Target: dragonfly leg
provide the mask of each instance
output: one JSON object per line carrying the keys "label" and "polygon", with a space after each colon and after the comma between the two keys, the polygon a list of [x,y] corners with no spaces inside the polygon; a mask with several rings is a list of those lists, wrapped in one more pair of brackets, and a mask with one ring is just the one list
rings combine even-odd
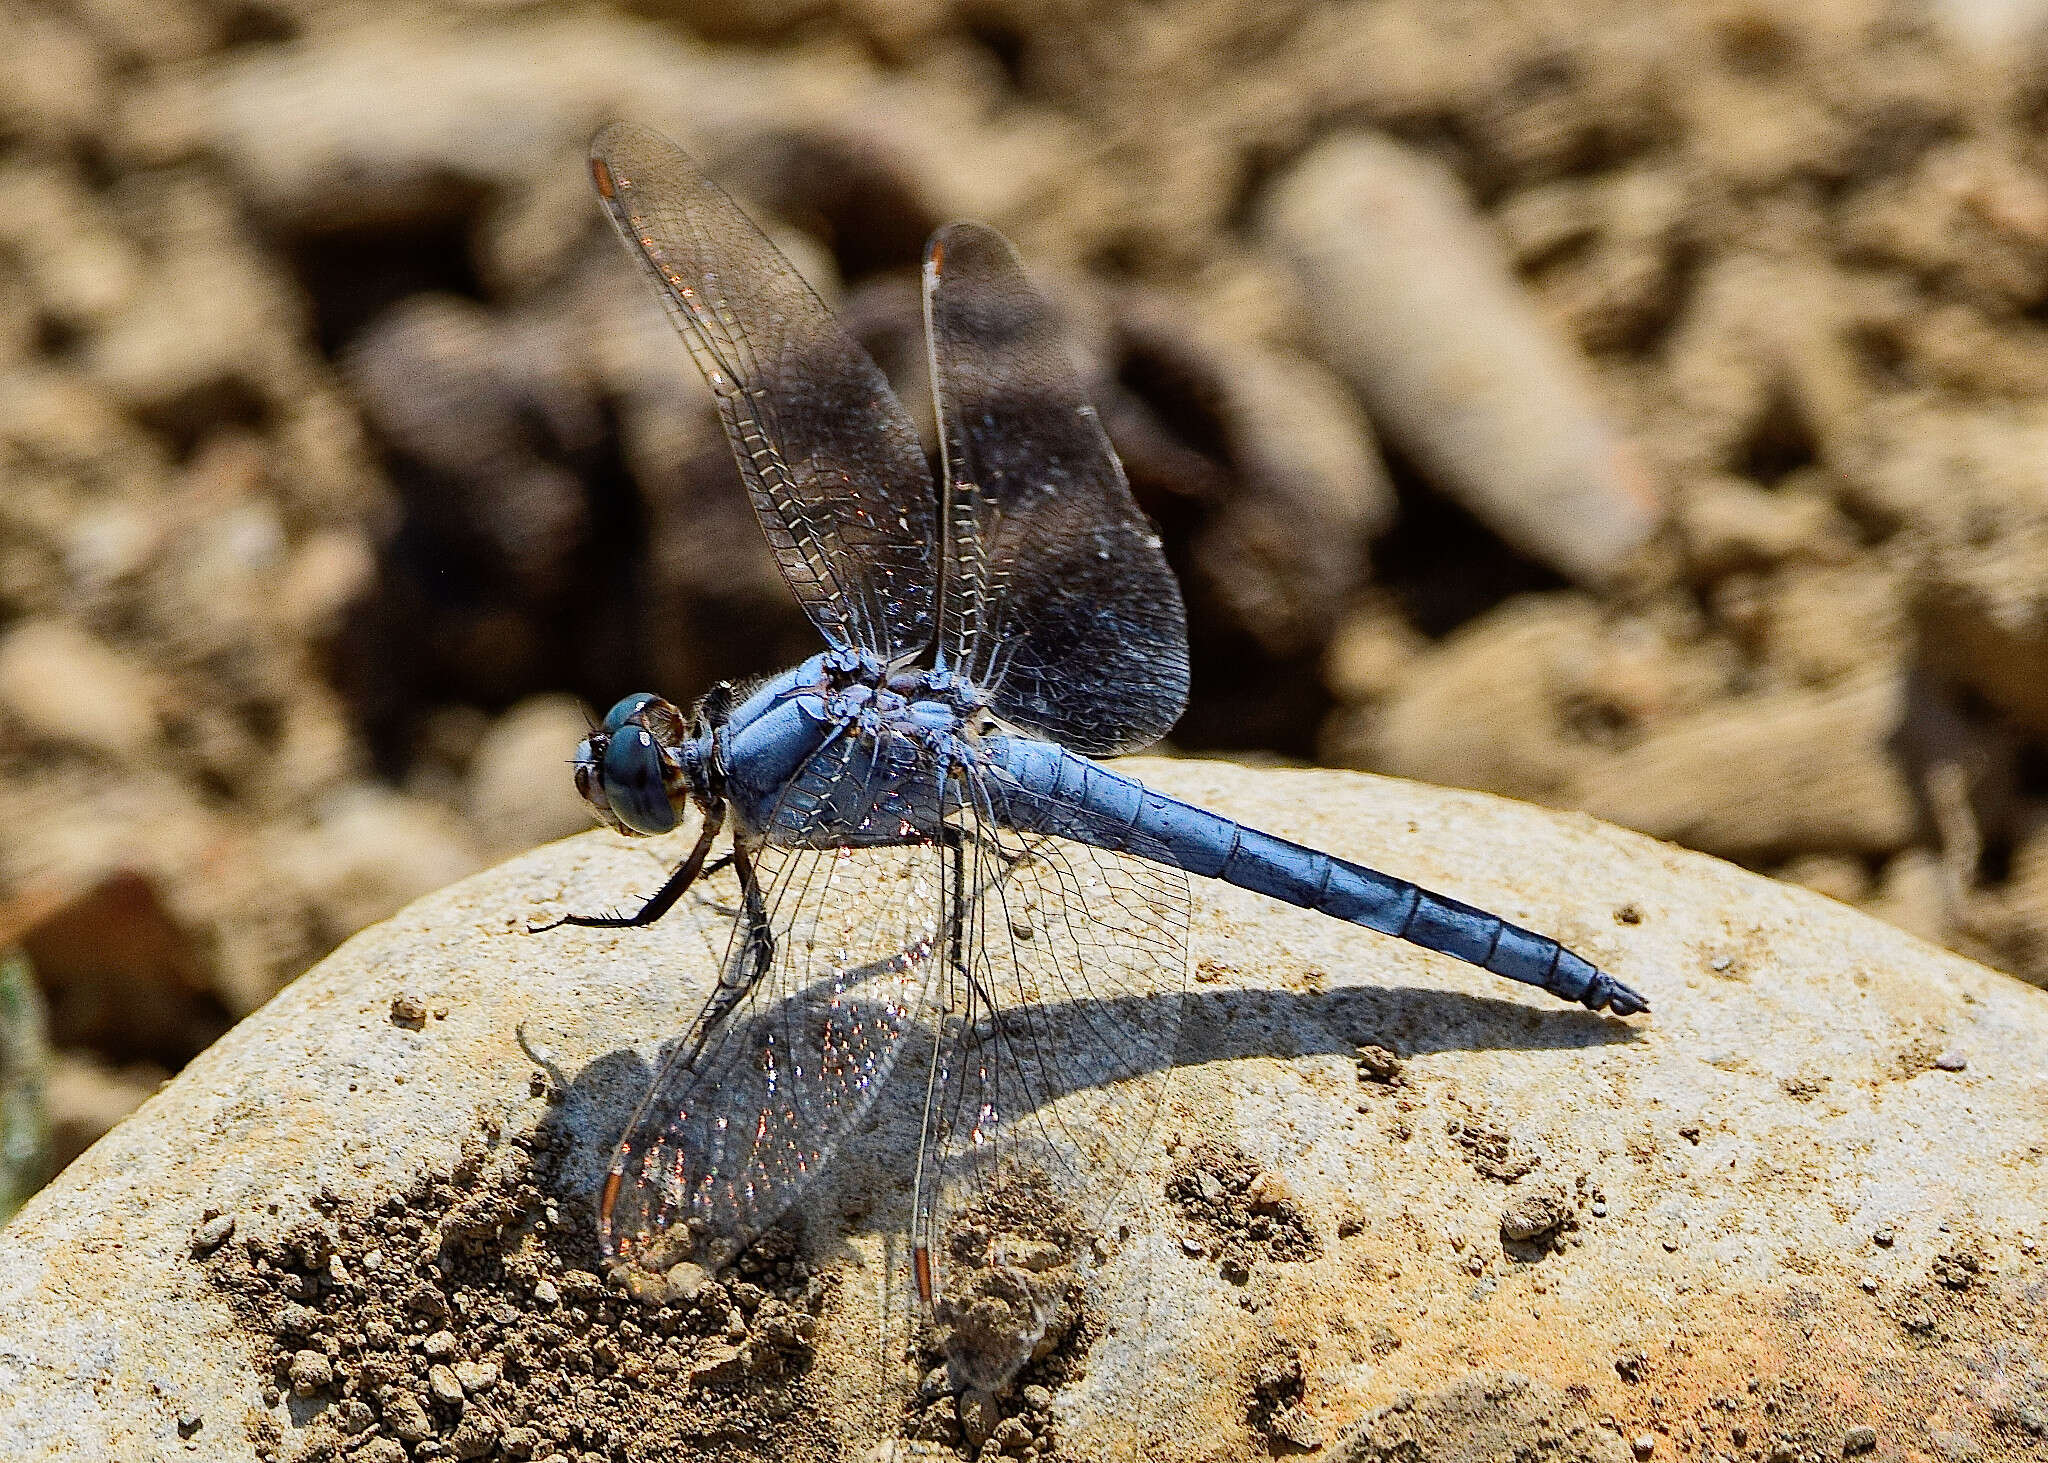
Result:
{"label": "dragonfly leg", "polygon": [[748,982],[749,986],[766,974],[774,959],[775,945],[753,859],[742,844],[736,840],[729,859],[739,876],[743,893],[743,917],[747,923],[746,942],[741,961],[742,965],[752,964]]}
{"label": "dragonfly leg", "polygon": [[712,843],[722,827],[725,812],[721,804],[707,812],[703,829],[692,851],[655,894],[635,912],[598,915],[567,914],[552,922],[535,927],[531,932],[538,933],[564,925],[601,928],[626,928],[643,926],[654,922],[666,914],[697,879],[721,866],[723,861],[709,870],[704,867]]}
{"label": "dragonfly leg", "polygon": [[964,958],[966,904],[965,831],[953,824],[942,825],[942,840],[951,853],[951,894],[948,913],[948,938],[952,963],[964,978],[968,973]]}
{"label": "dragonfly leg", "polygon": [[774,960],[775,944],[753,859],[743,842],[736,839],[727,859],[737,871],[742,886],[744,907],[739,917],[745,920],[746,928],[740,955],[725,968],[694,1025],[695,1034],[684,1065],[694,1068],[715,1031],[769,970]]}
{"label": "dragonfly leg", "polygon": [[[963,989],[971,995],[985,1014],[980,1022],[971,1023],[966,1039],[977,1045],[995,1035],[995,1024],[1000,1014],[993,992],[977,975],[965,958],[966,923],[968,879],[965,856],[967,840],[965,830],[946,824],[941,839],[950,850],[952,894],[948,922],[950,959],[961,980]],[[1010,855],[997,848],[996,852],[1012,865],[1029,853]],[[986,840],[976,840],[979,847],[991,847]]]}

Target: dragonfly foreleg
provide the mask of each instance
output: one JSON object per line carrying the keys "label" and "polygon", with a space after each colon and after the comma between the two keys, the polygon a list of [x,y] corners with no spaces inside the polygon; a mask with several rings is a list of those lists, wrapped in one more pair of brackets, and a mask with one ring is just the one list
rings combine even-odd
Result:
{"label": "dragonfly foreleg", "polygon": [[722,828],[725,810],[721,802],[707,809],[703,829],[692,851],[655,894],[631,915],[617,912],[600,915],[567,914],[532,931],[538,933],[563,925],[600,928],[626,928],[643,926],[654,922],[667,913],[696,880],[723,866],[724,859],[707,870],[705,864],[712,843]]}

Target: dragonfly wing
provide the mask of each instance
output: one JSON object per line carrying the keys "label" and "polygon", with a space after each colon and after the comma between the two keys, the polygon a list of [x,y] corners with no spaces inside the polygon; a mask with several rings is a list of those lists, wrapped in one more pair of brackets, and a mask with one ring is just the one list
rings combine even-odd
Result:
{"label": "dragonfly wing", "polygon": [[1179,587],[1059,339],[1054,314],[1001,236],[979,224],[952,224],[933,237],[924,268],[927,329],[944,456],[944,530],[940,648],[942,663],[993,689],[994,708],[1006,719],[1093,756],[1132,750],[1164,735],[1184,708],[1189,678],[1185,620]]}
{"label": "dragonfly wing", "polygon": [[[917,843],[863,850],[762,848],[755,871],[773,947],[766,971],[722,1014],[716,996],[695,1030],[672,1050],[618,1147],[599,1229],[606,1255],[658,1271],[687,1257],[716,1269],[762,1233],[793,1205],[880,1094],[909,1036],[926,1017],[943,913],[944,850]],[[726,967],[736,988],[756,957],[748,921],[738,915]],[[736,910],[745,904],[736,882],[729,885]]]}
{"label": "dragonfly wing", "polygon": [[651,130],[616,124],[598,134],[591,148],[591,168],[604,208],[658,293],[709,383],[749,496],[783,573],[808,617],[833,646],[866,648],[887,659],[920,650],[932,634],[936,506],[928,469],[913,422],[868,354],[849,338],[779,250],[681,150]]}
{"label": "dragonfly wing", "polygon": [[1124,1183],[1156,1137],[1154,1126],[1178,1047],[1187,958],[1187,878],[1181,870],[1063,839],[1019,834],[1003,826],[978,791],[961,821],[970,851],[964,970],[948,965],[938,976],[934,1015],[943,1026],[929,1079],[926,1140],[913,1218],[920,1279],[957,1380],[996,1391],[1072,1322],[1080,1279]]}

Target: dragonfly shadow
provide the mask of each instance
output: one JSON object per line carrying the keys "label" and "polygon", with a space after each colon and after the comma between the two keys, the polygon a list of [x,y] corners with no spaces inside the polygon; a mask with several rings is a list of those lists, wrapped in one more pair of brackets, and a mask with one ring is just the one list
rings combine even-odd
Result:
{"label": "dragonfly shadow", "polygon": [[1539,1007],[1509,999],[1424,988],[1346,986],[1311,993],[1242,988],[1191,991],[1185,1000],[1176,1066],[1253,1057],[1286,1058],[1320,1054],[1351,1055],[1360,1045],[1375,1044],[1404,1057],[1459,1050],[1573,1050],[1638,1041],[1643,1033],[1615,1019],[1584,1010]]}
{"label": "dragonfly shadow", "polygon": [[[1039,1064],[1033,1084],[1035,1100],[1044,1106],[1092,1084],[1089,1047],[1109,1034],[1172,1020],[1172,1005],[1179,1005],[1180,1039],[1169,1066],[1186,1067],[1257,1057],[1285,1060],[1316,1055],[1350,1056],[1363,1044],[1381,1045],[1403,1058],[1457,1050],[1578,1050],[1641,1040],[1639,1030],[1587,1011],[1545,1009],[1490,996],[1412,987],[1348,987],[1308,992],[1232,987],[1163,995],[1076,999],[1043,1003],[1030,1012],[1031,1024],[1072,1056]],[[631,1047],[598,1056],[573,1075],[554,1070],[553,1106],[542,1123],[543,1137],[559,1156],[553,1186],[565,1201],[588,1203],[602,1183],[614,1149],[663,1065],[685,1038],[664,1041],[652,1063]],[[925,1097],[921,1082],[905,1075],[926,1070],[933,1033],[921,1028],[909,1037],[880,1096],[844,1137],[849,1161],[867,1145],[864,1133],[915,1135]],[[782,1030],[790,1008],[817,1001],[825,988],[814,986],[751,1018],[750,1025]],[[858,1003],[841,994],[839,1004],[858,1020]],[[730,1100],[744,1105],[749,1085],[741,1082]],[[716,1093],[702,1117],[718,1116]],[[677,1078],[669,1073],[663,1089],[673,1092]],[[1137,1075],[1125,1064],[1121,1076]]]}

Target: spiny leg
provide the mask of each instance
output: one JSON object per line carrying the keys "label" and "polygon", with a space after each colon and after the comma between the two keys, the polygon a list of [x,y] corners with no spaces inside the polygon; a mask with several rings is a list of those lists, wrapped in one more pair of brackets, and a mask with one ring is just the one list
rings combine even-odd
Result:
{"label": "spiny leg", "polygon": [[965,978],[967,974],[964,956],[966,894],[965,855],[965,830],[950,824],[942,824],[942,840],[951,852],[951,886],[948,915],[950,955],[955,969]]}
{"label": "spiny leg", "polygon": [[739,877],[743,894],[743,914],[748,926],[743,962],[751,956],[752,966],[749,984],[765,975],[774,958],[775,943],[752,857],[737,839],[729,858]]}
{"label": "spiny leg", "polygon": [[702,832],[691,852],[654,895],[632,914],[579,915],[569,914],[532,930],[536,934],[563,925],[599,928],[631,928],[650,924],[665,915],[697,879],[715,871],[720,864],[707,871],[705,865],[712,842],[721,830],[724,818],[724,805],[715,803],[707,812]]}
{"label": "spiny leg", "polygon": [[[942,825],[941,841],[950,849],[952,888],[948,923],[950,954],[953,966],[960,978],[962,990],[972,994],[985,1014],[985,1030],[970,1022],[965,1034],[968,1040],[977,1044],[995,1035],[995,1024],[999,1014],[993,992],[978,977],[965,957],[968,882],[965,855],[968,834],[953,824]],[[1028,851],[1010,855],[997,846],[992,850],[1010,866],[1029,856]],[[975,839],[977,851],[992,848],[987,839]]]}
{"label": "spiny leg", "polygon": [[768,972],[774,960],[775,943],[753,857],[736,837],[729,859],[739,877],[743,893],[743,914],[746,925],[741,952],[722,973],[695,1025],[695,1036],[684,1065],[694,1068],[713,1034],[745,996]]}

